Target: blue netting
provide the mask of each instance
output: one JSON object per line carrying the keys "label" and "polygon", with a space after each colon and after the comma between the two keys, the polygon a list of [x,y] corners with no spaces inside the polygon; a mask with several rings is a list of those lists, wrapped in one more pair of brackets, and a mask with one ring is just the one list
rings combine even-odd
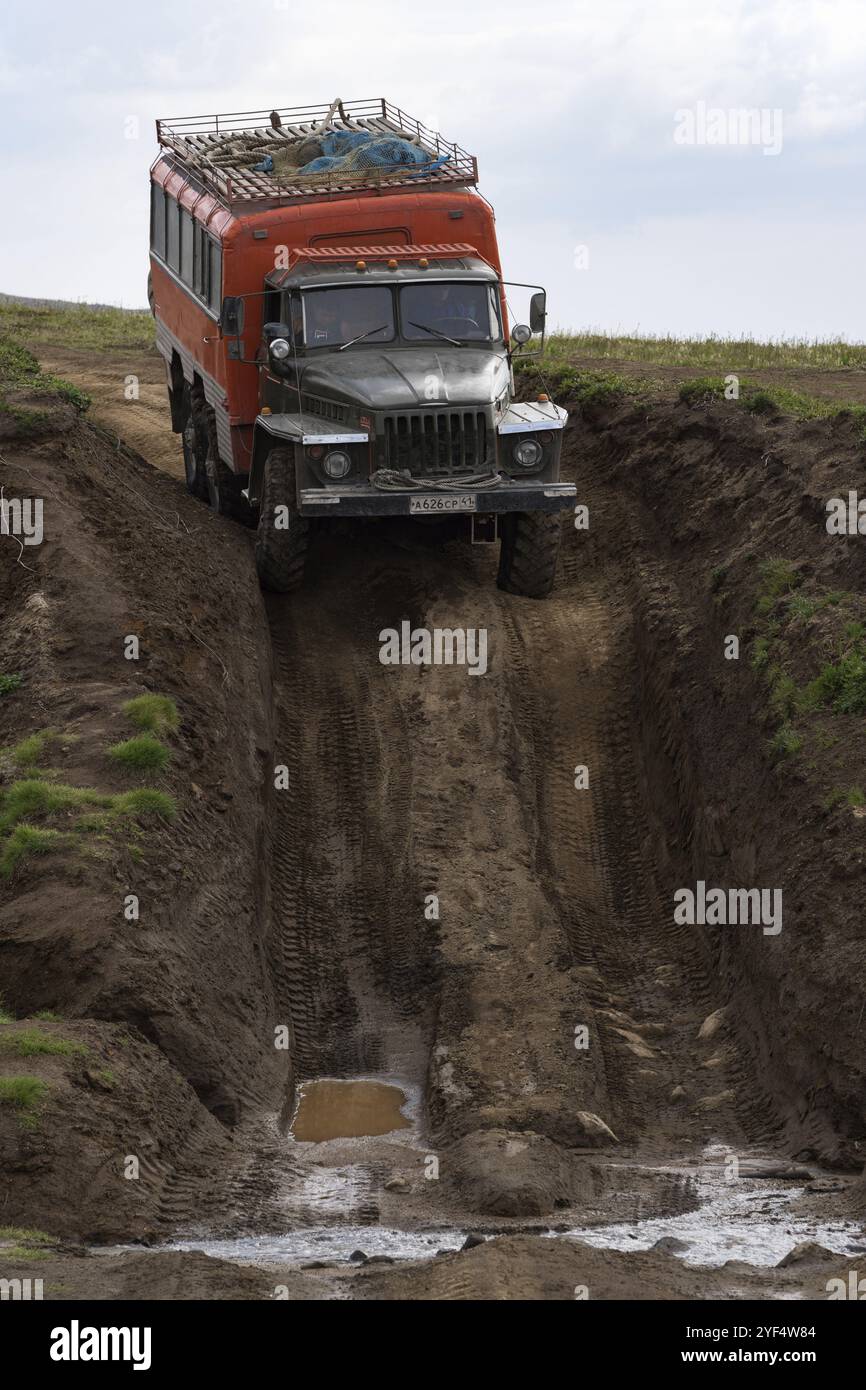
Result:
{"label": "blue netting", "polygon": [[399,137],[378,137],[369,132],[353,131],[333,131],[316,138],[320,153],[303,165],[297,172],[302,175],[338,171],[355,172],[370,169],[400,168],[417,166],[417,173],[409,176],[418,176],[437,170],[449,160],[449,154],[434,160],[426,150]]}
{"label": "blue netting", "polygon": [[320,142],[323,155],[337,157],[346,155],[359,146],[371,143],[373,137],[370,132],[341,130],[324,133],[320,138]]}
{"label": "blue netting", "polygon": [[340,157],[326,156],[320,156],[315,158],[301,168],[298,172],[301,174],[310,174],[330,171],[335,168],[339,168],[345,166],[345,159]]}

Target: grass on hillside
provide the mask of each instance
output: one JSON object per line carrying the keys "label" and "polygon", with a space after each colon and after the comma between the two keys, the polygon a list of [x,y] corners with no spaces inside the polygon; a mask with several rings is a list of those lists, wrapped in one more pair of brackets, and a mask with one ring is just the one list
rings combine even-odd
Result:
{"label": "grass on hillside", "polygon": [[49,407],[51,397],[58,397],[71,404],[81,413],[90,406],[90,398],[77,387],[52,374],[43,372],[37,360],[30,351],[10,338],[3,336],[0,328],[0,413],[14,421],[19,433],[23,435],[37,434],[52,426],[51,411],[32,406],[32,398],[45,397]]}
{"label": "grass on hillside", "polygon": [[96,307],[78,304],[42,306],[0,300],[0,337],[5,337],[34,346],[48,346],[54,348],[81,348],[99,352],[120,349],[153,349],[155,338],[154,319],[148,310],[128,310],[110,307]]}
{"label": "grass on hillside", "polygon": [[[556,356],[545,353],[540,358],[515,359],[515,375],[519,396],[525,392],[544,392],[561,401],[565,400],[584,409],[614,406],[628,399],[654,400],[670,389],[650,376],[626,375],[609,369],[601,370],[583,367],[567,355]],[[803,419],[849,417],[861,427],[861,440],[866,446],[866,406],[843,399],[829,399],[779,384],[761,385],[739,374],[736,395],[732,397],[727,373],[723,376],[703,376],[686,380],[679,385],[677,393],[680,401],[689,406],[704,407],[717,400],[756,415],[785,415]]]}
{"label": "grass on hillside", "polygon": [[546,340],[545,359],[550,363],[585,358],[636,361],[664,366],[679,366],[693,368],[713,368],[726,373],[768,368],[794,369],[799,368],[841,369],[853,367],[866,367],[866,344],[851,344],[842,340],[790,339],[762,342],[749,338],[727,338],[713,335],[703,338],[676,338],[668,335],[608,334],[588,328],[575,333],[555,332]]}
{"label": "grass on hillside", "polygon": [[35,1113],[40,1103],[48,1093],[49,1089],[48,1083],[37,1077],[26,1075],[0,1077],[0,1106],[9,1106],[19,1113],[19,1122],[29,1128],[36,1119]]}
{"label": "grass on hillside", "polygon": [[[776,727],[770,747],[777,760],[801,752],[808,742],[813,752],[833,746],[838,737],[832,729],[832,716],[863,716],[866,712],[866,628],[861,597],[850,592],[823,589],[785,558],[776,556],[761,562],[755,605],[758,632],[751,646],[751,664],[765,682],[769,710]],[[852,806],[861,804],[862,793],[858,786],[838,791],[836,800],[847,800]]]}
{"label": "grass on hillside", "polygon": [[72,1040],[57,1037],[44,1033],[41,1029],[28,1028],[8,1033],[0,1033],[0,1055],[26,1057],[40,1055],[81,1056],[87,1053],[86,1045]]}

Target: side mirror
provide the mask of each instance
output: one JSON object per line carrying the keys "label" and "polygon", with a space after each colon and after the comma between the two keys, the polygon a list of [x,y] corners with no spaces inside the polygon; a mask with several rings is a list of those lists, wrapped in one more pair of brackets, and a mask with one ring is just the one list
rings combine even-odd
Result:
{"label": "side mirror", "polygon": [[541,291],[531,296],[529,316],[531,332],[535,334],[544,331],[546,316],[546,291]]}
{"label": "side mirror", "polygon": [[225,336],[236,337],[242,335],[244,323],[244,301],[242,297],[227,296],[223,299],[219,324],[221,333]]}

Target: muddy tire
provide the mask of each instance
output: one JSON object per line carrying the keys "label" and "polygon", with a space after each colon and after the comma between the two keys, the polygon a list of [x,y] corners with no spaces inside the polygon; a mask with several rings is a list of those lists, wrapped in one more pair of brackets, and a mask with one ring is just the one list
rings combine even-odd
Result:
{"label": "muddy tire", "polygon": [[[271,449],[266,459],[255,548],[255,562],[262,588],[283,593],[297,589],[302,583],[310,528],[309,522],[297,512],[294,453],[291,448],[277,447]],[[277,526],[277,508],[286,509],[280,515],[281,526]]]}
{"label": "muddy tire", "polygon": [[197,437],[203,450],[202,459],[203,497],[218,515],[228,517],[246,524],[251,524],[251,512],[242,491],[242,479],[230,469],[220,457],[215,416],[213,409],[207,402],[200,383],[196,382],[192,389],[192,407]]}
{"label": "muddy tire", "polygon": [[245,500],[242,495],[240,478],[225,464],[216,451],[215,438],[210,437],[204,465],[206,492],[206,496],[213,511],[220,515],[243,521],[247,520]]}
{"label": "muddy tire", "polygon": [[208,495],[205,468],[205,461],[207,450],[207,442],[201,429],[197,427],[192,411],[188,408],[186,422],[181,433],[186,487],[191,495],[202,500],[206,500]]}
{"label": "muddy tire", "polygon": [[553,589],[561,538],[561,521],[558,513],[530,512],[508,514],[503,518],[498,579],[498,587],[508,592],[536,599],[547,597]]}

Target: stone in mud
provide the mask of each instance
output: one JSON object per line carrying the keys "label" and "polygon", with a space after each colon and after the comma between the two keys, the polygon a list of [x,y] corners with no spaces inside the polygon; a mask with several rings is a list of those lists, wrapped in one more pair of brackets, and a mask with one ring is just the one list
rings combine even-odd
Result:
{"label": "stone in mud", "polygon": [[583,1142],[592,1147],[600,1147],[609,1144],[618,1144],[619,1140],[613,1132],[601,1118],[592,1112],[578,1111],[575,1117],[582,1133]]}
{"label": "stone in mud", "polygon": [[735,1102],[736,1095],[734,1090],[730,1089],[716,1094],[704,1097],[697,1101],[694,1108],[699,1111],[710,1112],[720,1109]]}
{"label": "stone in mud", "polygon": [[681,1239],[674,1236],[663,1236],[650,1247],[653,1251],[661,1253],[674,1254],[681,1253],[690,1248],[689,1243]]}
{"label": "stone in mud", "polygon": [[591,1180],[579,1157],[546,1137],[530,1131],[491,1130],[473,1132],[461,1139],[451,1148],[447,1170],[462,1199],[474,1211],[487,1215],[533,1218],[548,1215],[558,1204],[573,1205]]}
{"label": "stone in mud", "polygon": [[367,1263],[368,1257],[364,1251],[356,1250],[350,1254],[349,1259],[350,1262],[358,1264],[362,1264]]}
{"label": "stone in mud", "polygon": [[653,1059],[655,1055],[653,1051],[639,1035],[631,1030],[617,1027],[613,1030],[624,1040],[625,1050],[642,1059]]}
{"label": "stone in mud", "polygon": [[384,1185],[384,1191],[403,1193],[410,1191],[410,1184],[406,1178],[398,1175],[387,1181]]}
{"label": "stone in mud", "polygon": [[725,1008],[720,1008],[711,1014],[705,1019],[700,1028],[697,1035],[699,1040],[708,1040],[715,1036],[721,1027],[725,1016]]}
{"label": "stone in mud", "polygon": [[680,1083],[672,1089],[670,1096],[671,1101],[678,1102],[687,1098],[687,1091]]}
{"label": "stone in mud", "polygon": [[793,1163],[775,1161],[771,1160],[748,1159],[740,1161],[738,1168],[738,1173],[741,1178],[766,1179],[780,1179],[802,1181],[809,1181],[813,1175],[809,1169]]}
{"label": "stone in mud", "polygon": [[808,1264],[838,1260],[839,1256],[812,1241],[805,1241],[795,1246],[777,1263],[776,1268],[784,1268],[795,1265]]}
{"label": "stone in mud", "polygon": [[475,1233],[469,1233],[466,1237],[460,1248],[462,1250],[469,1250],[481,1245],[485,1244],[485,1237]]}
{"label": "stone in mud", "polygon": [[729,1059],[724,1052],[719,1052],[710,1057],[701,1064],[701,1069],[706,1070],[714,1070],[725,1066]]}

